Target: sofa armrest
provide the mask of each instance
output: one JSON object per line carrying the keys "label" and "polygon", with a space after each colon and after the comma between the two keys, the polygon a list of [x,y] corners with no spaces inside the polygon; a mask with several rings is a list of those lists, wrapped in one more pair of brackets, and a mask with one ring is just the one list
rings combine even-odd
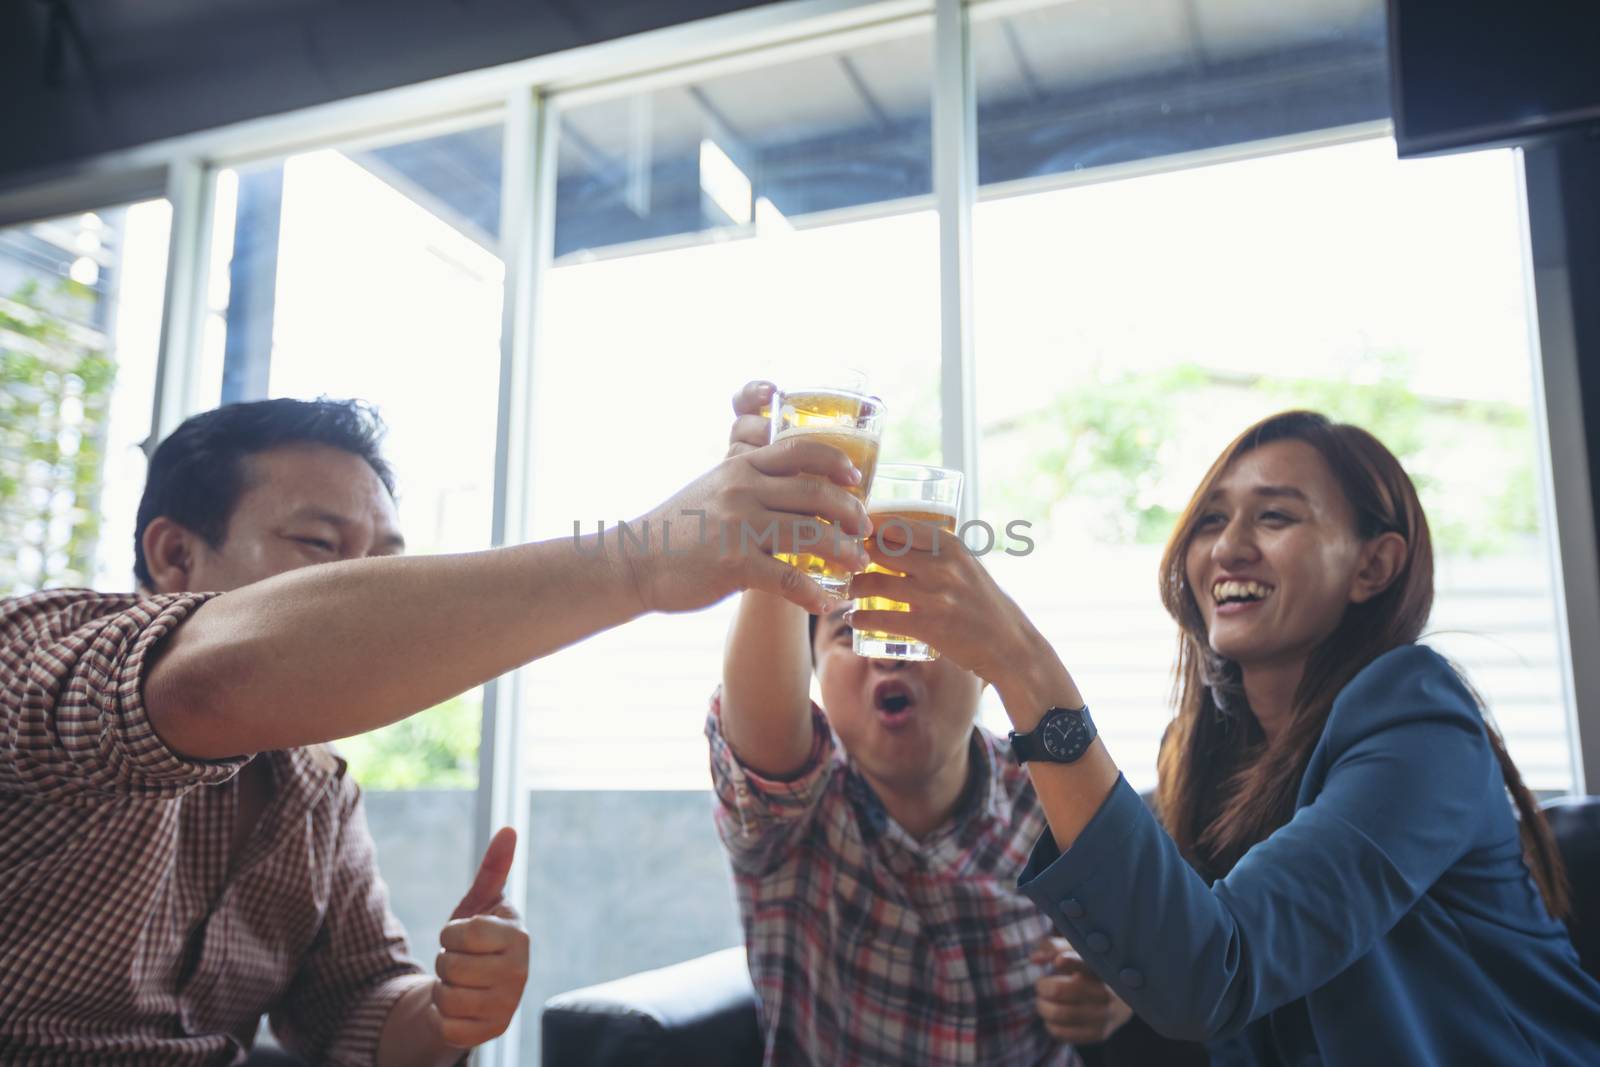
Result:
{"label": "sofa armrest", "polygon": [[656,970],[557,995],[545,1003],[541,1019],[541,1061],[545,1067],[760,1067],[763,1051],[755,992],[749,977],[744,948],[736,947]]}
{"label": "sofa armrest", "polygon": [[1571,905],[1567,926],[1583,967],[1590,975],[1600,977],[1600,796],[1571,796],[1553,799],[1540,806],[1555,839],[1566,869]]}

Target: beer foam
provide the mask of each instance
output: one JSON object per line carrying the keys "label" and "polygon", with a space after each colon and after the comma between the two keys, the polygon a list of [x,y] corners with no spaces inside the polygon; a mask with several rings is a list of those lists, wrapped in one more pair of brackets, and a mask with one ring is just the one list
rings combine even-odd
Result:
{"label": "beer foam", "polygon": [[783,428],[778,435],[778,440],[801,435],[825,435],[837,437],[851,437],[874,442],[878,440],[878,434],[856,427],[845,425],[822,423],[790,425]]}
{"label": "beer foam", "polygon": [[925,515],[935,515],[952,521],[958,518],[958,508],[949,502],[920,500],[875,501],[869,499],[867,507],[869,516],[914,513]]}

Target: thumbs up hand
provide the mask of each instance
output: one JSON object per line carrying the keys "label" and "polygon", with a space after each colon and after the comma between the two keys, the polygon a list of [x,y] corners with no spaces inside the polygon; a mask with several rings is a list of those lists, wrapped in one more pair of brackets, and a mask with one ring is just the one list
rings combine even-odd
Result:
{"label": "thumbs up hand", "polygon": [[436,959],[432,1002],[439,1015],[439,1033],[444,1042],[458,1048],[472,1048],[505,1032],[518,1008],[528,974],[529,939],[516,910],[506,902],[503,891],[516,848],[516,833],[507,826],[496,833],[486,850],[474,882],[439,935],[442,948]]}

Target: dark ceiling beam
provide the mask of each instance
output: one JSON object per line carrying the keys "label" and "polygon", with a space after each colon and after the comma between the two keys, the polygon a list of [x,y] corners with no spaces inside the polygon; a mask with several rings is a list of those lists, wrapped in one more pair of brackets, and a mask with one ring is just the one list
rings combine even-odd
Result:
{"label": "dark ceiling beam", "polygon": [[615,174],[620,173],[625,169],[623,163],[610,157],[579,130],[572,121],[564,121],[559,135],[562,149],[570,148],[582,163],[587,164],[594,172]]}
{"label": "dark ceiling beam", "polygon": [[1029,60],[1021,42],[1019,34],[1012,19],[1003,17],[1000,21],[1001,32],[1017,70],[1030,99],[1039,100],[1044,97],[1040,82]]}
{"label": "dark ceiling beam", "polygon": [[879,129],[886,130],[891,126],[891,119],[863,78],[856,63],[846,54],[840,54],[835,57],[838,66]]}
{"label": "dark ceiling beam", "polygon": [[1197,0],[1182,0],[1181,5],[1186,37],[1190,44],[1190,66],[1193,73],[1203,76],[1212,66],[1212,56],[1205,36],[1204,29],[1197,7]]}
{"label": "dark ceiling beam", "polygon": [[[713,128],[732,141],[736,149],[745,149],[750,143],[749,138],[727,118],[726,114],[713,102],[703,88],[697,85],[687,85],[686,90],[696,107],[711,123]],[[728,146],[723,147],[728,151]]]}

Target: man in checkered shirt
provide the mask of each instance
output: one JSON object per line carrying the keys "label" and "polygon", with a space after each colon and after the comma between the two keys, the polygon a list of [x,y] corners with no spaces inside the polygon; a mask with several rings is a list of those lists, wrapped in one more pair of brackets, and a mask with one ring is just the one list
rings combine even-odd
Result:
{"label": "man in checkered shirt", "polygon": [[[820,590],[768,556],[726,559],[714,537],[664,560],[664,545],[605,552],[577,537],[459,556],[395,559],[401,550],[391,476],[376,447],[382,425],[359,404],[279,400],[221,408],[189,420],[155,451],[136,527],[138,595],[56,590],[0,601],[0,1064],[218,1065],[242,1062],[264,1013],[287,1048],[318,1064],[446,1064],[509,1026],[527,977],[528,938],[501,894],[515,844],[509,830],[494,837],[475,881],[442,932],[434,979],[414,963],[386,902],[356,786],[323,742],[399,720],[534,658],[651,610],[694,610],[748,586],[779,590],[809,608],[823,604]],[[815,475],[824,478],[823,507],[842,524],[864,526],[865,512],[840,486],[860,479],[842,452],[813,444],[769,448],[719,465],[646,516],[652,522],[764,524],[819,499]]]}
{"label": "man in checkered shirt", "polygon": [[[717,827],[733,864],[753,980],[760,998],[768,1067],[859,1065],[1063,1067],[1076,1061],[1072,1045],[1103,1040],[1132,1014],[1052,931],[1052,922],[1015,888],[1018,875],[1045,823],[1025,770],[1010,759],[1008,744],[975,724],[982,682],[947,659],[916,663],[855,656],[844,605],[814,617],[766,593],[743,595],[726,651],[723,682],[708,719]],[[761,408],[771,394],[770,383],[751,383],[736,398],[731,454],[758,447],[768,438]],[[825,710],[808,697],[814,668]]]}

